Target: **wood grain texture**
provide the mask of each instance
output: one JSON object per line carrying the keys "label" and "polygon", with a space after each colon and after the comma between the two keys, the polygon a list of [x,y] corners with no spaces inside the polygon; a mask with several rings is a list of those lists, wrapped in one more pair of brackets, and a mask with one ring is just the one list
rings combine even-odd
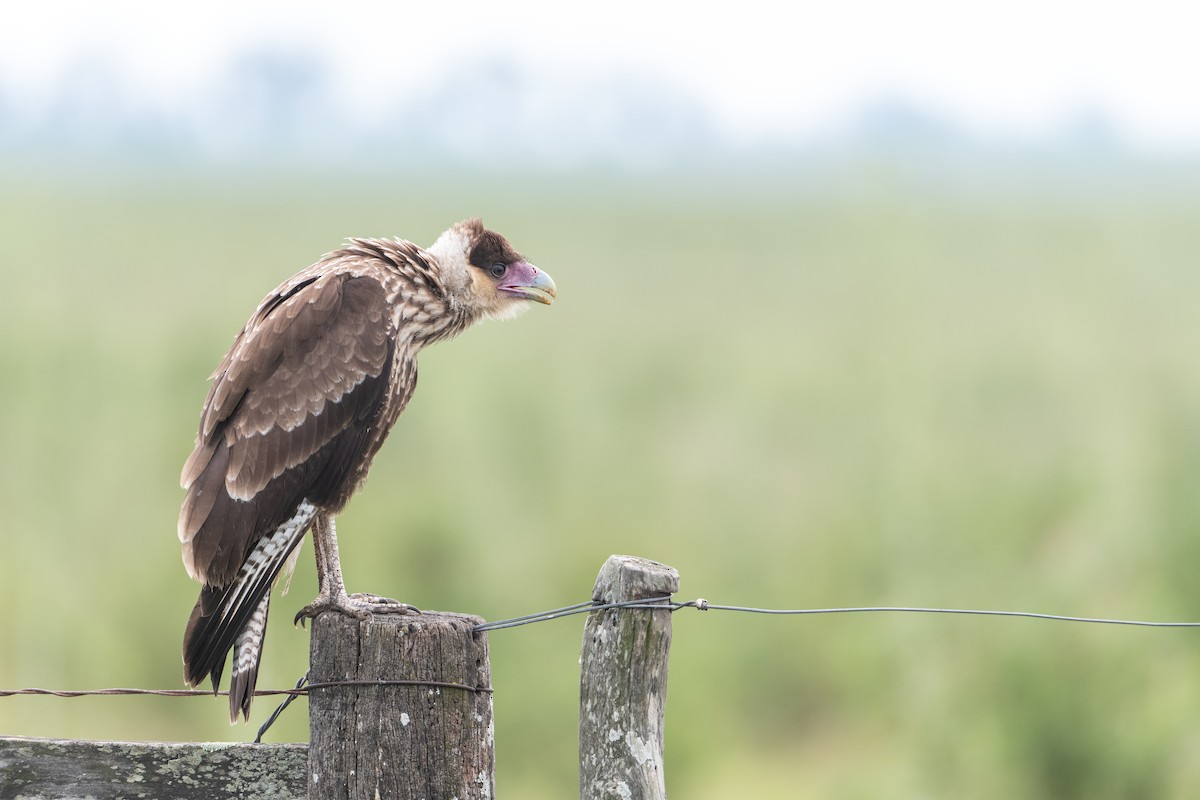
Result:
{"label": "wood grain texture", "polygon": [[[338,686],[310,693],[310,748],[308,797],[312,800],[436,799],[489,800],[494,797],[494,751],[491,693],[421,685],[417,686]],[[360,622],[340,614],[326,612],[312,622],[310,681],[357,680],[423,680],[455,683],[473,687],[491,687],[486,634],[471,631],[481,618],[435,611],[416,615],[378,615]]]}
{"label": "wood grain texture", "polygon": [[304,744],[223,744],[87,741],[0,736],[0,799],[35,798],[42,800],[140,800],[216,800],[238,798],[242,800],[302,800],[306,797],[308,746]]}
{"label": "wood grain texture", "polygon": [[[590,613],[585,625],[581,662],[580,719],[580,796],[582,800],[661,800],[666,797],[663,766],[665,709],[669,653],[672,633],[670,610],[615,609]],[[592,595],[596,602],[618,602],[671,596],[678,588],[678,572],[669,566],[631,556],[611,556],[601,569]]]}

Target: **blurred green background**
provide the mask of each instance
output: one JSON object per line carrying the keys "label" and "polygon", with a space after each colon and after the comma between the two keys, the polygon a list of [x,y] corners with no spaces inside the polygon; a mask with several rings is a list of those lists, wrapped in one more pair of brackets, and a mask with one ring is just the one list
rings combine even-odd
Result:
{"label": "blurred green background", "polygon": [[[931,183],[880,159],[809,173],[644,177],[474,175],[451,181],[418,174],[378,177],[60,175],[9,170],[0,192],[0,688],[182,687],[178,641],[198,588],[183,572],[175,532],[181,464],[190,450],[208,376],[257,302],[273,286],[349,236],[398,235],[426,245],[456,219],[479,214],[557,280],[560,300],[510,323],[484,325],[421,356],[421,386],[339,526],[348,587],[497,619],[583,601],[609,553],[645,555],[680,569],[682,599],[773,607],[936,605],[1154,619],[1200,619],[1200,376],[1196,356],[1200,332],[1200,174],[1194,165],[1144,162],[1094,175],[1050,175],[1035,165]],[[676,615],[667,710],[667,790],[679,798],[1185,798],[1200,792],[1200,639],[1194,630],[1150,630],[1009,619],[886,615],[783,618],[687,611]],[[500,795],[553,800],[576,793],[576,711],[581,617],[491,633]],[[229,728],[221,698],[0,698],[0,734],[101,739],[248,740],[276,703],[260,698],[249,725]],[[276,597],[259,687],[288,687],[306,670],[307,634],[289,620],[316,591],[309,547],[287,597]],[[306,706],[296,702],[269,733],[268,741],[305,740]]]}

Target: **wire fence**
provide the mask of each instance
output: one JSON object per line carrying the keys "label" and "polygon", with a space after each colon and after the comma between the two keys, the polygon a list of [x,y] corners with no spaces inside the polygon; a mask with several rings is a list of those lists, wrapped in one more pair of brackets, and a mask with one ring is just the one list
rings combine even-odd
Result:
{"label": "wire fence", "polygon": [[[783,609],[717,604],[702,598],[680,602],[663,597],[612,603],[584,602],[512,618],[483,623],[474,627],[474,632],[486,632],[530,625],[581,614],[620,610],[665,610],[673,612],[691,608],[702,612],[717,611],[771,615],[809,616],[813,615],[894,613],[1008,617],[1074,623],[1162,628],[1200,628],[1199,621],[1154,621],[1078,616],[1022,611],[904,606],[877,606]],[[315,691],[341,686],[365,686],[418,685],[475,692],[493,692],[492,688],[436,681],[406,680],[356,681],[352,680],[309,683],[307,673],[290,689],[262,689],[253,691],[255,697],[287,695],[258,731],[254,741],[259,742],[264,734],[296,697],[305,696]],[[0,689],[0,698],[14,696],[46,696],[63,697],[144,695],[174,697],[227,696],[229,692],[192,689],[157,689],[113,688],[86,690],[56,690],[37,688]]]}
{"label": "wire fence", "polygon": [[775,615],[808,615],[874,613],[903,613],[1014,617],[1066,622],[1165,628],[1200,628],[1200,621],[1150,621],[1062,615],[1036,612],[908,606],[872,606],[794,609],[778,609],[716,604],[702,598],[683,602],[677,602],[663,598],[607,604],[588,602],[509,619],[483,623],[475,627],[475,631],[491,631],[547,621],[577,614],[623,608],[664,608],[673,612],[687,608],[694,608],[700,611],[723,611]]}

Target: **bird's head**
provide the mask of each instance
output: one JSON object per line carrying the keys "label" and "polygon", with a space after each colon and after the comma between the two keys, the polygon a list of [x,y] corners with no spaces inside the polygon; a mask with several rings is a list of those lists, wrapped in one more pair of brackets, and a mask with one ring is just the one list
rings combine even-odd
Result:
{"label": "bird's head", "polygon": [[530,301],[549,305],[556,299],[556,287],[550,276],[530,263],[510,245],[502,235],[485,228],[480,219],[469,219],[455,225],[442,234],[427,251],[438,259],[443,283],[454,299],[481,318],[510,319],[530,307]]}

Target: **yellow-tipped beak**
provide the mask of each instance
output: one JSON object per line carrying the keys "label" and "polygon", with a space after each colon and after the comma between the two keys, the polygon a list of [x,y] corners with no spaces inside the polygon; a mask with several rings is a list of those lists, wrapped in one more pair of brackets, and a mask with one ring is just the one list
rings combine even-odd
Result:
{"label": "yellow-tipped beak", "polygon": [[544,271],[538,269],[532,280],[528,284],[518,285],[511,285],[502,287],[520,295],[529,300],[548,305],[552,304],[557,297],[554,280]]}

